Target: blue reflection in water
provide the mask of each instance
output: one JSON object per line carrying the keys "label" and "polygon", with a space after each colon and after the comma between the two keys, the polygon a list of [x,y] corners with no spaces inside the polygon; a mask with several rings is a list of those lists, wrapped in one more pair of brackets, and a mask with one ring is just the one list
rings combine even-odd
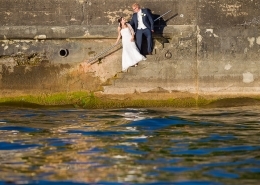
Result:
{"label": "blue reflection in water", "polygon": [[209,170],[211,171],[204,173],[210,175],[214,177],[223,178],[233,178],[231,179],[235,178],[239,178],[239,175],[237,174],[226,172],[225,170],[221,169],[212,169],[214,170]]}
{"label": "blue reflection in water", "polygon": [[181,185],[198,184],[202,185],[229,184],[257,184],[260,180],[260,109],[247,107],[237,109],[233,108],[217,109],[178,109],[174,110],[152,109],[128,109],[94,110],[73,109],[69,110],[57,109],[1,109],[0,114],[0,184],[74,184],[78,185],[83,184],[172,184]]}
{"label": "blue reflection in water", "polygon": [[21,127],[17,126],[2,126],[4,127],[0,127],[0,130],[5,131],[5,130],[8,131],[12,131],[25,132],[29,132],[27,133],[39,131],[41,129],[37,129],[28,127],[23,127],[19,126]]}
{"label": "blue reflection in water", "polygon": [[25,149],[35,147],[37,147],[41,145],[32,144],[28,144],[12,143],[4,142],[0,142],[0,146],[1,146],[0,150],[14,150]]}

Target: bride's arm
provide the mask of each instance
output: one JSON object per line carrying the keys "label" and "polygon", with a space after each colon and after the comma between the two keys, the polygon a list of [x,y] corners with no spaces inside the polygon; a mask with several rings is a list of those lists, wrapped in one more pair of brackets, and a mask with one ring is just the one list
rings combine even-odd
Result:
{"label": "bride's arm", "polygon": [[129,23],[127,23],[127,27],[128,27],[131,33],[131,37],[132,35],[131,40],[131,41],[135,41],[134,40],[135,33],[132,27]]}
{"label": "bride's arm", "polygon": [[122,28],[118,27],[118,36],[116,42],[115,43],[116,45],[121,37],[121,31],[120,33],[121,29]]}

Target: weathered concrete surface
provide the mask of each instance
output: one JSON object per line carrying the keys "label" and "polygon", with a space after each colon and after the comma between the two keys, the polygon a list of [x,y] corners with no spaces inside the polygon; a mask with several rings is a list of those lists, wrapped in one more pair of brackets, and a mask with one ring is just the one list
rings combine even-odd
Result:
{"label": "weathered concrete surface", "polygon": [[[142,6],[150,8],[155,18],[170,10],[172,11],[157,22],[154,37],[154,55],[148,57],[148,61],[142,62],[137,68],[130,68],[128,73],[118,74],[121,70],[121,50],[117,48],[92,65],[86,63],[91,59],[107,48],[114,44],[116,38],[117,18],[123,16],[129,19],[132,15],[131,4],[135,1],[119,0],[54,0],[46,0],[42,1],[32,0],[18,0],[14,1],[0,0],[0,79],[1,95],[9,95],[47,93],[84,90],[89,91],[99,91],[103,89],[104,93],[113,94],[120,94],[140,92],[173,93],[177,91],[199,94],[226,94],[233,95],[258,94],[260,86],[259,72],[260,42],[260,0],[175,0],[145,0],[139,1]],[[112,78],[117,74],[118,78]]]}
{"label": "weathered concrete surface", "polygon": [[198,25],[198,56],[197,60],[198,68],[198,91],[208,93],[231,93],[235,94],[254,93],[259,93],[259,67],[260,45],[259,41],[260,37],[259,31],[260,25],[260,14],[258,10],[260,7],[260,2],[255,0],[251,1],[240,0],[238,1],[229,1],[222,0],[218,1],[202,1],[199,4]]}

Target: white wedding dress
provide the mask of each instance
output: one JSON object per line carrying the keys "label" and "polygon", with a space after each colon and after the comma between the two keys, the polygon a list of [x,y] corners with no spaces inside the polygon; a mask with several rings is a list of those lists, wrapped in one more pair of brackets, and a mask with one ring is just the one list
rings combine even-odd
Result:
{"label": "white wedding dress", "polygon": [[126,28],[121,29],[122,43],[123,47],[122,56],[122,71],[126,71],[130,66],[133,66],[142,60],[146,60],[146,58],[142,55],[140,54],[139,50],[136,45],[134,41],[131,41],[131,33],[129,28],[128,27]]}

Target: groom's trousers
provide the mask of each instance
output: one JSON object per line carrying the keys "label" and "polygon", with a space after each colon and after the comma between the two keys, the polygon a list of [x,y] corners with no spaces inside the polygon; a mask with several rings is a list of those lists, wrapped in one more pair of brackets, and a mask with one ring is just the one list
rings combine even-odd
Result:
{"label": "groom's trousers", "polygon": [[152,41],[152,33],[149,29],[145,28],[147,29],[137,29],[136,34],[136,43],[138,48],[141,53],[142,51],[141,52],[142,46],[142,41],[143,35],[146,37],[147,41],[147,51],[148,53],[152,53],[153,42]]}

